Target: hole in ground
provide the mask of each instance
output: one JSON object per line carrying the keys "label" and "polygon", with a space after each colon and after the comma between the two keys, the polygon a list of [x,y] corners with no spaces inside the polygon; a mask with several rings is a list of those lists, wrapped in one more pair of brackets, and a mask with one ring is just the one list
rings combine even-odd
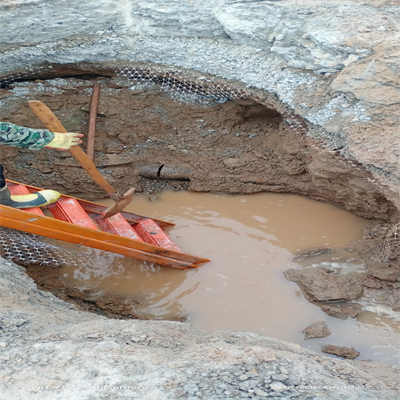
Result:
{"label": "hole in ground", "polygon": [[[279,108],[276,100],[252,99],[250,90],[246,101],[238,99],[220,104],[188,104],[177,101],[164,92],[143,88],[119,77],[109,78],[97,77],[96,79],[62,78],[38,81],[16,82],[14,89],[0,93],[3,104],[0,110],[0,120],[8,120],[23,126],[42,127],[26,104],[26,96],[45,101],[70,131],[87,132],[89,101],[92,85],[96,82],[102,86],[95,142],[96,164],[119,191],[134,186],[139,191],[151,192],[168,189],[238,193],[279,192],[295,193],[337,204],[361,216],[388,220],[396,214],[396,208],[381,192],[369,172],[345,159],[338,152],[322,149],[307,132],[307,124],[288,112],[281,113],[272,108],[274,103]],[[46,150],[34,153],[2,147],[0,156],[10,178],[44,187],[50,187],[66,193],[94,199],[104,194],[66,153]],[[148,182],[148,174],[165,179]]]}
{"label": "hole in ground", "polygon": [[[169,236],[186,252],[211,258],[211,262],[195,270],[182,271],[150,265],[131,259],[89,249],[82,250],[90,262],[75,267],[66,266],[60,269],[35,267],[28,268],[29,273],[41,287],[52,291],[65,299],[74,299],[87,310],[99,310],[110,316],[136,317],[146,319],[187,320],[196,327],[209,330],[222,329],[233,329],[257,332],[304,345],[319,351],[321,344],[330,343],[354,347],[361,352],[361,359],[375,359],[396,362],[394,347],[400,344],[400,334],[379,326],[380,321],[373,321],[368,313],[360,313],[360,321],[351,318],[344,320],[328,316],[317,306],[308,302],[296,285],[285,280],[283,272],[289,268],[301,268],[293,259],[294,254],[310,254],[313,261],[318,254],[319,259],[315,264],[352,271],[364,270],[364,266],[352,248],[352,243],[361,237],[367,221],[327,204],[292,195],[270,194],[242,195],[202,194],[182,192],[165,192],[155,201],[137,197],[130,210],[176,223]],[[303,329],[310,324],[325,319],[332,334],[324,339],[304,340]]]}
{"label": "hole in ground", "polygon": [[[102,89],[95,145],[97,166],[106,174],[108,180],[120,190],[133,186],[142,191],[154,194],[165,189],[238,193],[279,192],[296,193],[337,204],[360,216],[385,220],[393,218],[398,212],[374,182],[369,172],[345,159],[336,152],[323,149],[307,134],[307,125],[292,115],[278,112],[272,108],[284,109],[270,99],[261,104],[259,100],[235,101],[211,105],[183,104],[158,91],[144,89],[115,78],[96,78]],[[52,79],[36,82],[15,82],[14,89],[0,93],[3,104],[0,110],[0,120],[9,120],[24,126],[41,127],[26,105],[26,96],[45,101],[71,131],[87,132],[89,94],[94,81],[76,78]],[[40,186],[54,188],[66,193],[79,195],[88,198],[98,198],[102,193],[72,161],[66,154],[44,150],[36,153],[6,149],[0,149],[0,156],[6,166],[10,178]],[[93,293],[77,290],[73,294],[70,289],[63,296],[78,298],[87,309],[100,310],[109,315],[125,315],[132,312],[131,304],[124,298],[93,300]],[[168,166],[169,170],[164,167],[150,179],[139,172],[149,165]],[[48,276],[58,272],[49,269]],[[178,319],[186,316],[176,313]],[[61,284],[58,292],[65,290]]]}

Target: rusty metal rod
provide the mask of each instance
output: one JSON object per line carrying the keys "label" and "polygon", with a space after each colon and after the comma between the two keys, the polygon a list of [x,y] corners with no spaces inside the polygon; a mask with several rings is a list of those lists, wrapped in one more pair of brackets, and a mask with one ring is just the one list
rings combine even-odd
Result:
{"label": "rusty metal rod", "polygon": [[88,133],[87,150],[87,154],[90,159],[94,161],[94,143],[95,139],[96,123],[97,111],[100,93],[100,86],[97,82],[93,88],[90,104],[89,125]]}

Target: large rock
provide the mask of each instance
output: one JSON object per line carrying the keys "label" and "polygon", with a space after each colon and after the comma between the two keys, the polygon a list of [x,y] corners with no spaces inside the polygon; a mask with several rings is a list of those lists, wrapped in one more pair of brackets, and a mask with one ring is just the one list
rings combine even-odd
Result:
{"label": "large rock", "polygon": [[134,33],[140,35],[148,35],[161,37],[166,36],[210,38],[226,38],[227,36],[223,27],[213,15],[213,8],[224,1],[206,0],[199,2],[189,2],[183,3],[179,0],[171,0],[166,3],[161,3],[157,0],[142,1],[140,0],[134,0],[126,2],[118,7],[122,11],[125,6],[126,13],[123,13],[125,19],[126,25],[129,25],[130,33]]}
{"label": "large rock", "polygon": [[340,346],[332,345],[325,345],[323,346],[322,347],[322,351],[329,354],[333,354],[347,359],[353,359],[357,358],[360,354],[358,351],[351,347]]}
{"label": "large rock", "polygon": [[303,331],[305,339],[319,338],[323,338],[329,336],[331,333],[326,322],[324,321],[318,321],[314,323],[313,323],[305,328]]}
{"label": "large rock", "polygon": [[352,272],[343,274],[334,272],[327,271],[320,267],[311,267],[302,269],[292,269],[285,271],[285,277],[289,280],[297,283],[312,300],[321,302],[334,301],[347,301],[357,299],[363,294],[363,282],[366,275],[363,273]]}
{"label": "large rock", "polygon": [[[314,70],[318,72],[329,72],[341,70],[347,65],[359,60],[371,54],[371,41],[377,43],[384,38],[388,31],[398,30],[393,20],[388,23],[384,13],[377,13],[375,8],[357,4],[350,1],[336,1],[324,2],[288,0],[284,1],[247,2],[243,1],[225,5],[215,9],[215,15],[231,39],[239,43],[256,47],[276,54],[282,57],[293,67]],[[376,26],[382,27],[378,32],[372,28]],[[373,19],[375,25],[370,25]]]}

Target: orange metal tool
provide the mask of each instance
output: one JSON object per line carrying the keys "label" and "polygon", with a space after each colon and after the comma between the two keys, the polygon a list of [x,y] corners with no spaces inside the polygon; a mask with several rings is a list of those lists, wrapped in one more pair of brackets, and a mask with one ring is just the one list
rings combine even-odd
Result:
{"label": "orange metal tool", "polygon": [[45,216],[34,215],[28,212],[6,206],[0,205],[0,226],[11,228],[39,235],[96,248],[120,254],[170,267],[179,268],[197,268],[201,264],[210,260],[197,257],[167,249],[160,248],[145,242],[134,240],[130,238],[92,229],[82,226],[73,224],[53,218]]}
{"label": "orange metal tool", "polygon": [[[135,214],[128,212],[121,212],[109,218],[102,217],[105,207],[99,204],[71,196],[61,194],[60,200],[48,207],[53,217],[44,214],[41,209],[37,209],[38,213],[34,215],[32,209],[15,209],[11,207],[0,205],[0,226],[19,230],[51,238],[79,244],[143,260],[165,266],[182,269],[187,268],[196,268],[210,260],[183,253],[162,230],[174,225],[165,221]],[[28,192],[33,193],[43,189],[34,186],[22,184],[16,181],[6,180],[7,184],[14,193]]]}

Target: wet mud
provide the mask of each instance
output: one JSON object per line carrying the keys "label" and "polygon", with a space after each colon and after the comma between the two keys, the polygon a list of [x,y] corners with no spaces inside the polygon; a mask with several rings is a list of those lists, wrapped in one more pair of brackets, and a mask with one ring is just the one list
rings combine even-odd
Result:
{"label": "wet mud", "polygon": [[[187,104],[155,88],[141,88],[120,78],[76,79],[63,79],[59,78],[40,81],[16,82],[8,89],[0,90],[0,119],[27,126],[43,127],[27,106],[27,99],[40,99],[52,108],[68,130],[86,133],[88,129],[90,94],[96,81],[101,87],[95,142],[95,160],[97,166],[111,183],[121,191],[135,185],[136,191],[155,193],[166,189],[206,192],[242,193],[279,192],[299,194],[336,204],[363,217],[388,220],[396,215],[395,207],[381,192],[368,171],[342,157],[339,151],[328,151],[308,135],[300,120],[294,125],[293,118],[262,103],[260,99],[234,100],[219,104]],[[67,153],[48,150],[33,152],[1,147],[0,154],[9,177],[91,199],[97,199],[105,194],[87,176]]]}
{"label": "wet mud", "polygon": [[[400,343],[399,331],[394,314],[382,319],[382,313],[363,300],[359,290],[365,290],[358,274],[365,274],[366,265],[361,259],[357,249],[368,222],[337,208],[297,196],[274,194],[239,195],[201,194],[185,192],[165,192],[156,199],[138,195],[130,208],[140,213],[169,220],[177,224],[169,231],[170,237],[187,252],[211,258],[211,262],[196,270],[181,271],[146,264],[135,260],[90,249],[79,249],[81,259],[87,260],[76,265],[57,268],[28,267],[28,272],[41,287],[84,309],[115,318],[130,318],[187,321],[198,328],[210,330],[221,329],[248,330],[291,341],[319,351],[323,345],[351,346],[361,352],[360,358],[383,359],[394,363],[396,358],[392,348]],[[313,268],[312,281],[318,286],[328,283],[328,287],[319,292],[314,289],[314,294],[325,296],[319,300],[307,293],[307,280],[300,280],[295,284],[284,278],[287,271],[303,272]],[[326,337],[311,340],[304,337],[303,328],[317,321],[326,321],[331,334]],[[388,320],[393,325],[388,332]]]}
{"label": "wet mud", "polygon": [[[134,186],[138,193],[144,192],[155,204],[164,191],[215,192],[235,194],[254,194],[263,192],[294,193],[333,204],[372,221],[363,238],[357,245],[339,248],[316,242],[290,250],[284,262],[287,279],[297,283],[305,298],[319,307],[325,314],[339,319],[356,318],[381,306],[395,313],[400,307],[400,259],[396,249],[397,233],[393,231],[398,214],[390,200],[386,198],[365,169],[343,158],[338,151],[329,151],[288,121],[286,115],[254,99],[207,105],[183,103],[154,88],[140,88],[120,79],[88,77],[84,79],[76,78],[18,82],[0,91],[0,119],[27,126],[42,127],[27,106],[26,99],[39,99],[49,105],[70,131],[87,132],[90,93],[95,81],[102,86],[95,142],[95,163],[107,179],[119,190]],[[45,150],[34,152],[1,147],[0,154],[9,178],[91,199],[100,199],[103,194],[67,153]],[[74,302],[84,309],[117,318],[159,318],[154,314],[140,309],[146,303],[148,293],[138,290],[134,293],[112,294],[101,292],[95,287],[80,288],[68,287],[55,268],[28,266],[27,270],[41,288],[52,291],[65,300]],[[158,316],[166,319],[187,320],[192,318],[182,307],[178,307],[166,316]],[[338,291],[330,294],[331,298],[319,298],[321,293],[326,294],[322,283],[328,279]],[[296,220],[301,213],[301,209],[291,216]],[[318,221],[316,217],[306,223],[312,225]],[[241,320],[247,312],[238,310]],[[351,274],[351,280],[346,281],[346,274]],[[352,282],[347,288],[342,282]]]}

